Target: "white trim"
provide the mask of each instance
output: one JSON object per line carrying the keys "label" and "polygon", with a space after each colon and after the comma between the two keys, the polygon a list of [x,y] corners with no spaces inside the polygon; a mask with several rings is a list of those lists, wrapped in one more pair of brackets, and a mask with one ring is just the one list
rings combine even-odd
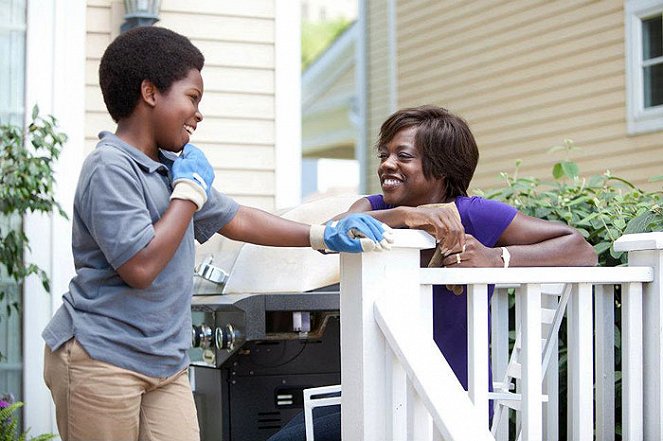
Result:
{"label": "white trim", "polygon": [[[305,73],[302,77],[302,108],[306,112],[317,105],[321,97],[328,93],[330,88],[345,74],[354,67],[354,50],[348,50],[337,59],[328,65],[326,71],[318,75],[308,75]],[[351,90],[353,96],[355,90]],[[354,49],[354,45],[350,48]]]}
{"label": "white trim", "polygon": [[[35,103],[39,104],[41,116],[51,114],[57,118],[59,129],[68,135],[69,139],[56,166],[56,198],[71,219],[74,192],[84,151],[84,140],[86,4],[80,1],[63,3],[52,0],[32,0],[27,2],[26,63],[26,118],[30,117],[32,107]],[[39,281],[34,276],[26,281],[24,288],[24,375],[25,427],[30,427],[32,436],[48,432],[57,433],[51,396],[43,382],[43,352],[44,344],[40,334],[60,302],[60,295],[65,291],[74,272],[73,259],[71,253],[71,223],[58,216],[46,216],[26,215],[24,221],[24,228],[32,246],[32,252],[26,252],[26,260],[36,263],[48,272],[51,282],[51,295],[43,290]]]}
{"label": "white trim", "polygon": [[289,0],[275,0],[275,151],[275,209],[298,205],[301,200],[301,84],[300,56],[301,50],[300,35],[301,31],[300,20],[300,3]]}
{"label": "white trim", "polygon": [[627,110],[627,129],[629,134],[638,134],[663,130],[663,105],[648,109],[644,108],[643,98],[642,49],[642,18],[658,13],[663,13],[663,0],[625,0],[625,7],[626,90]]}
{"label": "white trim", "polygon": [[309,107],[303,107],[303,120],[315,116],[320,116],[324,114],[345,110],[349,110],[352,106],[354,99],[354,94],[349,89],[348,91],[344,91],[334,96],[321,101],[317,101]]}
{"label": "white trim", "polygon": [[368,17],[367,0],[358,0],[358,17],[357,22],[358,32],[356,40],[356,50],[355,54],[356,60],[356,81],[357,113],[359,122],[355,154],[359,167],[360,172],[358,190],[359,194],[365,194],[367,191],[367,168],[368,160],[367,156],[368,146],[368,99],[367,44],[368,32],[367,23]]}

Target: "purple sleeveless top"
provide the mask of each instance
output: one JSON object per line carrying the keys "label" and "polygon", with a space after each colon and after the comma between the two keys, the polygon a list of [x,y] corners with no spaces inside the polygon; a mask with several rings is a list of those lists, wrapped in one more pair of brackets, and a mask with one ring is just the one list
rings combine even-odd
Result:
{"label": "purple sleeveless top", "polygon": [[[468,385],[467,318],[467,301],[466,290],[459,296],[448,290],[442,285],[434,285],[433,290],[433,316],[434,340],[463,386],[466,390]],[[458,196],[455,201],[466,233],[470,234],[485,246],[492,248],[516,215],[517,209],[503,203],[478,197],[468,197]],[[381,210],[394,208],[384,202],[383,196],[378,194],[367,196],[373,210]],[[489,299],[494,290],[494,285],[489,285]],[[490,328],[490,311],[489,313],[489,330]]]}

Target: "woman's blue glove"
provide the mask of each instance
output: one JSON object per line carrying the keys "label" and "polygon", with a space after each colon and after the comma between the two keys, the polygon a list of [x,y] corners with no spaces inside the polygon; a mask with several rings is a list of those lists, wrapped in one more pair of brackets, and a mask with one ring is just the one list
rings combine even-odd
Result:
{"label": "woman's blue glove", "polygon": [[199,211],[206,201],[210,192],[214,178],[214,170],[201,150],[191,144],[186,144],[180,156],[173,162],[171,171],[172,175],[172,182],[173,190],[170,199],[182,199],[189,200],[195,203]]}
{"label": "woman's blue glove", "polygon": [[327,250],[339,252],[351,252],[380,251],[390,249],[393,237],[391,228],[369,215],[359,213],[350,215],[337,221],[331,221],[324,225],[312,225],[310,233],[311,248],[320,250]]}

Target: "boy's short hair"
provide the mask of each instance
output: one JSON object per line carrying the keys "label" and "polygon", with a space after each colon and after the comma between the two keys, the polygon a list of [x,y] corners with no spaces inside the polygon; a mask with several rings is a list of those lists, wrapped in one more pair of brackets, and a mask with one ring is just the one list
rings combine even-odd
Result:
{"label": "boy's short hair", "polygon": [[382,124],[376,145],[376,150],[389,143],[399,131],[412,127],[418,127],[415,136],[415,145],[423,155],[422,164],[424,176],[428,178],[444,178],[446,195],[448,199],[458,196],[467,196],[467,190],[477,165],[479,157],[479,151],[473,135],[466,121],[460,117],[443,108],[430,105],[426,105],[418,107],[401,109],[395,112]]}
{"label": "boy's short hair", "polygon": [[118,36],[108,47],[102,57],[99,68],[99,79],[104,101],[108,111],[115,122],[131,115],[141,94],[141,85],[143,80],[148,80],[154,84],[161,93],[167,91],[173,83],[186,77],[191,69],[202,70],[204,63],[204,55],[185,37],[166,28],[147,26],[132,29]]}

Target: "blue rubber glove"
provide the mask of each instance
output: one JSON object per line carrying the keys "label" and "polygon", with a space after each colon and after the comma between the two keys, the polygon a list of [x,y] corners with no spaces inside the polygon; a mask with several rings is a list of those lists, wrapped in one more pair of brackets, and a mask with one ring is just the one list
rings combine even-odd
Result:
{"label": "blue rubber glove", "polygon": [[171,171],[172,175],[172,180],[173,192],[170,199],[182,199],[189,200],[195,203],[199,211],[206,201],[211,190],[214,179],[214,170],[201,150],[191,144],[186,144],[180,156],[173,162]]}
{"label": "blue rubber glove", "polygon": [[369,215],[359,213],[350,215],[338,221],[328,222],[326,226],[318,225],[312,225],[310,234],[311,246],[315,249],[325,249],[338,252],[351,252],[355,253],[369,251],[380,251],[389,249],[393,240],[391,228]]}

